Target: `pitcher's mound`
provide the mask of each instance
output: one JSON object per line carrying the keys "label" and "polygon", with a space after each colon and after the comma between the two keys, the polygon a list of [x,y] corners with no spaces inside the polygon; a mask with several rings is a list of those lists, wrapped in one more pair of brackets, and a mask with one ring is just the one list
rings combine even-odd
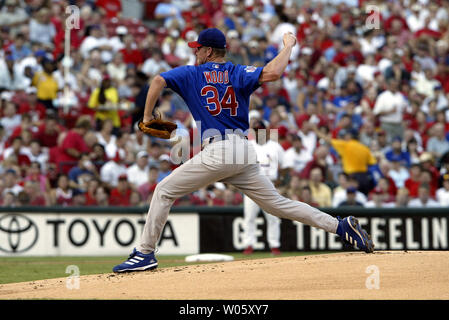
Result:
{"label": "pitcher's mound", "polygon": [[79,289],[67,289],[65,278],[10,284],[0,286],[0,299],[46,298],[57,299],[167,299],[172,300],[205,299],[233,299],[242,300],[265,299],[269,300],[284,299],[298,300],[305,299],[449,299],[449,252],[433,251],[414,251],[410,252],[392,251],[367,254],[361,252],[328,254],[307,256],[238,261],[168,268],[138,273],[81,276]]}

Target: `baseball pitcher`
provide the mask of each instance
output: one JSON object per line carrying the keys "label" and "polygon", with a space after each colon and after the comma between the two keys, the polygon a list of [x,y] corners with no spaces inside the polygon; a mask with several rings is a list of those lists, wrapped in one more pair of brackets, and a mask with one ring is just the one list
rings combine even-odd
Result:
{"label": "baseball pitcher", "polygon": [[[374,251],[374,245],[368,234],[361,228],[357,220],[351,216],[341,219],[333,217],[304,203],[288,199],[280,195],[269,178],[261,173],[254,148],[248,141],[245,135],[249,128],[249,97],[263,83],[280,79],[288,63],[293,48],[296,44],[296,37],[290,33],[286,33],[283,38],[284,47],[273,60],[263,67],[236,65],[225,61],[226,49],[226,39],[224,34],[216,28],[202,30],[196,41],[188,43],[195,51],[197,66],[182,66],[160,74],[152,80],[147,96],[141,130],[151,127],[154,119],[153,110],[159,96],[165,87],[171,88],[184,99],[201,130],[202,150],[175,170],[158,184],[153,194],[139,246],[135,248],[126,261],[114,267],[113,272],[138,271],[153,269],[158,265],[154,253],[157,243],[167,219],[171,207],[176,199],[217,181],[233,185],[249,197],[263,210],[278,217],[293,220],[337,234],[345,243],[368,253]],[[173,128],[168,125],[157,123],[157,130],[172,132]],[[244,161],[240,161],[243,149]]]}

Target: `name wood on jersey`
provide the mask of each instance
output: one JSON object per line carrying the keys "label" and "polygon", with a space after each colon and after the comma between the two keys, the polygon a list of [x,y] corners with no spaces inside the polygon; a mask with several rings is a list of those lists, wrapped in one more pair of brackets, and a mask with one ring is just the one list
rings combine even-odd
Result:
{"label": "name wood on jersey", "polygon": [[228,70],[222,71],[218,71],[214,70],[212,71],[207,71],[203,72],[205,79],[207,83],[212,83],[216,84],[219,83],[223,84],[227,84],[229,83],[229,79]]}

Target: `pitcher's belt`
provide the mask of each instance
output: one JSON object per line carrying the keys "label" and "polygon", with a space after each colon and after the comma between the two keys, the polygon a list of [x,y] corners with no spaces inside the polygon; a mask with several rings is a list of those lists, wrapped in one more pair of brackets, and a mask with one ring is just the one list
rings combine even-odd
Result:
{"label": "pitcher's belt", "polygon": [[241,138],[248,139],[246,135],[233,133],[231,134],[216,135],[214,136],[205,138],[202,143],[202,149],[206,146],[214,142],[225,140],[229,140],[231,139],[235,136],[237,136]]}

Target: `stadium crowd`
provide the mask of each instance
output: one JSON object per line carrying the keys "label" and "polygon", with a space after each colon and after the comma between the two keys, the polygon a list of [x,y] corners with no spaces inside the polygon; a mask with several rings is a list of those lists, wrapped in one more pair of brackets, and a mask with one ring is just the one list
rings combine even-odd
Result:
{"label": "stadium crowd", "polygon": [[[231,0],[145,1],[153,7],[144,19],[123,18],[121,1],[7,0],[0,0],[0,202],[2,206],[52,205],[69,206],[136,206],[148,204],[155,186],[176,167],[169,157],[172,141],[149,138],[136,129],[136,123],[142,115],[149,84],[155,75],[178,66],[195,63],[195,56],[186,43],[195,39],[202,29],[215,26],[225,32],[228,45],[227,60],[237,64],[263,66],[275,56],[282,46],[282,35],[289,31],[297,35],[298,42],[286,72],[280,80],[262,86],[251,96],[250,121],[263,120],[269,129],[277,129],[279,142],[285,152],[279,164],[279,180],[276,185],[285,196],[321,207],[355,206],[374,207],[449,207],[449,0],[355,1]],[[230,186],[217,183],[177,200],[176,205],[198,205],[221,206],[242,205],[242,194]],[[166,90],[160,98],[157,108],[163,117],[175,121],[180,129],[193,137],[195,126],[185,104],[176,93]],[[69,5],[79,6],[80,23],[70,31],[70,57],[64,57],[65,9]]]}

